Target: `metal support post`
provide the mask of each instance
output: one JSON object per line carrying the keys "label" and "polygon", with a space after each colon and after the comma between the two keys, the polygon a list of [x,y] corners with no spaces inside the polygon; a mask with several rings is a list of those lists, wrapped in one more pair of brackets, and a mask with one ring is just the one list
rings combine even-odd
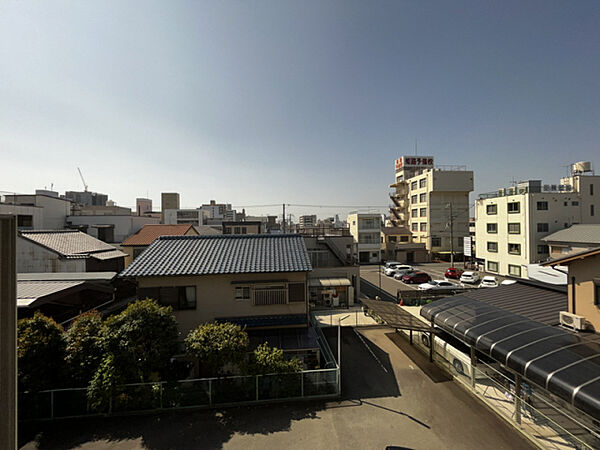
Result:
{"label": "metal support post", "polygon": [[51,390],[50,393],[50,419],[53,419],[54,417],[54,390]]}
{"label": "metal support post", "polygon": [[431,326],[430,331],[430,338],[429,357],[429,361],[432,362],[433,362],[434,345],[434,324],[432,319],[430,326]]}
{"label": "metal support post", "polygon": [[302,373],[300,373],[301,381],[301,397],[304,397],[304,374]]}
{"label": "metal support post", "polygon": [[261,375],[256,375],[255,378],[255,398],[257,402],[259,399],[259,376]]}
{"label": "metal support post", "polygon": [[208,392],[209,406],[212,406],[213,402],[212,395],[212,379],[209,379],[208,382]]}
{"label": "metal support post", "polygon": [[521,388],[522,380],[521,376],[517,374],[515,377],[515,393],[514,397],[515,415],[515,420],[520,426],[521,422]]}
{"label": "metal support post", "polygon": [[413,345],[413,331],[411,328],[409,331],[409,336],[410,344]]}
{"label": "metal support post", "polygon": [[477,361],[475,349],[472,345],[470,348],[471,366],[471,386],[473,391],[475,391],[476,381],[476,369]]}

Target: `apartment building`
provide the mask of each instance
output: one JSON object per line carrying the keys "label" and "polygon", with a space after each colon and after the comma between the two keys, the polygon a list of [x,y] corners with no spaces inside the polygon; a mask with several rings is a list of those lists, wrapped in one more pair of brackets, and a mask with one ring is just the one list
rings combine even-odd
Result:
{"label": "apartment building", "polygon": [[36,190],[34,194],[20,194],[4,195],[0,204],[0,214],[16,215],[17,219],[17,227],[21,230],[56,230],[65,228],[67,216],[71,215],[71,200],[59,197],[58,192],[45,190]]}
{"label": "apartment building", "polygon": [[299,227],[302,228],[314,228],[317,224],[317,216],[315,215],[303,215],[299,217]]}
{"label": "apartment building", "polygon": [[381,261],[381,236],[382,218],[380,213],[367,213],[351,212],[348,216],[348,221],[350,232],[354,239],[354,254],[360,264],[371,263],[377,263]]}
{"label": "apartment building", "polygon": [[394,190],[390,195],[393,204],[390,208],[391,225],[395,227],[407,227],[412,233],[414,243],[423,243],[428,251],[437,256],[463,253],[463,238],[469,236],[469,193],[473,191],[473,172],[466,169],[466,166],[434,166],[434,158],[430,156],[402,156],[395,161],[395,182],[389,186]]}
{"label": "apartment building", "polygon": [[506,189],[502,188],[495,192],[480,195],[475,204],[476,230],[476,251],[478,259],[483,261],[486,271],[511,276],[528,278],[526,265],[546,261],[549,257],[549,245],[541,238],[576,224],[587,224],[600,223],[600,216],[595,212],[599,193],[594,191],[600,188],[600,176],[595,176],[588,162],[572,164],[569,176],[562,178],[559,185],[542,185],[541,180],[532,180],[521,182]]}
{"label": "apartment building", "polygon": [[152,199],[144,198],[136,198],[136,213],[139,217],[140,216],[147,214],[152,213]]}
{"label": "apartment building", "polygon": [[199,209],[167,209],[163,211],[163,223],[170,225],[189,225],[200,226],[204,224],[204,216],[202,210],[198,208]]}
{"label": "apartment building", "polygon": [[381,244],[382,258],[388,261],[395,261],[407,263],[420,263],[428,261],[428,253],[423,243],[412,243],[412,234],[408,228],[404,227],[384,226],[381,231]]}
{"label": "apartment building", "polygon": [[70,200],[76,204],[84,206],[103,206],[107,205],[108,199],[108,195],[100,193],[95,192],[83,191],[66,191],[64,197]]}
{"label": "apartment building", "polygon": [[180,197],[179,193],[161,193],[161,208],[162,218],[161,216],[162,223],[165,223],[165,219],[164,215],[166,210],[175,210],[180,209]]}

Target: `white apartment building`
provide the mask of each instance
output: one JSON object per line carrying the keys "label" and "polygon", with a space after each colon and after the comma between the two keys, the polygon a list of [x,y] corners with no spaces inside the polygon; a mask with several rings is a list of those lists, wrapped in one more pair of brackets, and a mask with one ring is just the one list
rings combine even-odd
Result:
{"label": "white apartment building", "polygon": [[20,230],[54,230],[63,229],[66,224],[66,219],[71,213],[71,208],[72,202],[67,199],[59,197],[58,192],[45,190],[36,190],[35,194],[20,194],[4,195],[0,202],[0,214],[8,214],[17,216],[17,225]]}
{"label": "white apartment building", "polygon": [[195,209],[167,209],[163,211],[164,217],[164,224],[174,225],[189,224],[197,226],[203,225],[205,223],[204,216],[202,209],[199,208]]}
{"label": "white apartment building", "polygon": [[317,224],[317,216],[315,215],[301,215],[299,218],[299,224],[300,228],[312,228],[316,226]]}
{"label": "white apartment building", "polygon": [[473,173],[464,166],[434,166],[434,158],[430,156],[404,156],[395,160],[395,182],[389,186],[394,190],[390,195],[393,204],[390,208],[390,219],[392,226],[407,228],[413,233],[413,243],[424,243],[428,251],[437,255],[460,254],[463,250],[463,238],[469,235],[469,193],[473,191]]}
{"label": "white apartment building", "polygon": [[528,278],[527,265],[545,261],[549,258],[548,244],[541,239],[545,236],[575,224],[585,224],[600,223],[600,216],[596,210],[599,205],[600,176],[593,175],[590,162],[573,163],[570,176],[562,178],[559,185],[542,185],[541,180],[532,180],[519,183],[515,186],[495,192],[481,195],[475,204],[476,232],[476,254],[478,259],[483,260],[486,271],[503,275]]}
{"label": "white apartment building", "polygon": [[361,264],[368,263],[377,263],[381,261],[381,236],[382,218],[380,213],[365,213],[351,212],[348,216],[348,221],[350,232],[354,239],[354,249],[353,253]]}

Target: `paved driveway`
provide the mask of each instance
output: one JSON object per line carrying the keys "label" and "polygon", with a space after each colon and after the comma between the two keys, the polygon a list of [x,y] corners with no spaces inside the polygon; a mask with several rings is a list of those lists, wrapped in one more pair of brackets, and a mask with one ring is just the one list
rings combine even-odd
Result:
{"label": "paved driveway", "polygon": [[[361,328],[359,336],[352,327],[342,329],[343,398],[339,401],[281,404],[258,407],[233,408],[215,411],[178,412],[169,414],[62,422],[22,429],[21,444],[24,448],[56,449],[71,448],[94,449],[190,449],[220,448],[235,449],[398,449],[402,448],[427,449],[520,449],[531,448],[523,438],[480,403],[447,378],[404,340],[386,328]],[[325,330],[334,350],[336,329]]]}

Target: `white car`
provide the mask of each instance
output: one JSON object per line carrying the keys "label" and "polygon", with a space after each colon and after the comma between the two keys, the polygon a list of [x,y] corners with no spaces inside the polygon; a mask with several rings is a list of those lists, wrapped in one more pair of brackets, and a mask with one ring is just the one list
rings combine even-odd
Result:
{"label": "white car", "polygon": [[498,282],[496,277],[490,276],[484,276],[479,286],[481,288],[485,288],[496,287],[498,286]]}
{"label": "white car", "polygon": [[412,266],[408,265],[398,264],[397,265],[385,270],[385,274],[389,276],[394,276],[399,273],[404,272],[410,271],[414,270]]}
{"label": "white car", "polygon": [[480,279],[479,273],[478,272],[468,271],[464,271],[460,278],[460,282],[463,283],[467,283],[471,284],[477,283]]}
{"label": "white car", "polygon": [[420,284],[418,287],[419,290],[437,290],[456,289],[460,287],[456,284],[446,280],[433,280],[426,283]]}

